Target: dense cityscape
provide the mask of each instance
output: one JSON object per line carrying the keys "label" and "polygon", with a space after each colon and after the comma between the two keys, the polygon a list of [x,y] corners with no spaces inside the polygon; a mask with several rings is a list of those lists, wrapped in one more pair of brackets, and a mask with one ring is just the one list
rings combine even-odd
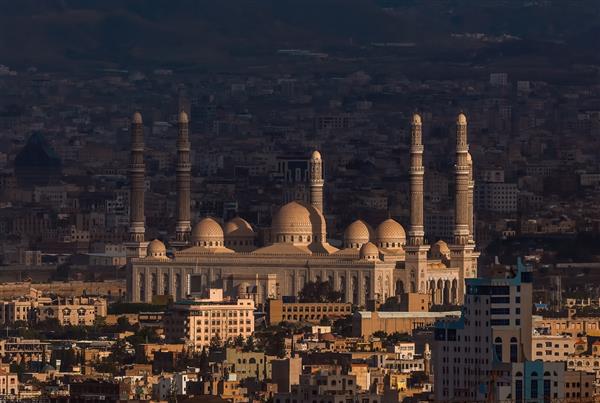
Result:
{"label": "dense cityscape", "polygon": [[[336,0],[299,4],[247,6],[193,5],[183,0],[171,11],[129,0],[122,6],[76,0],[64,2],[25,0],[19,5],[0,2],[0,24],[10,28],[9,39],[22,29],[32,34],[21,49],[0,40],[0,386],[0,401],[53,402],[415,403],[420,402],[596,402],[600,400],[600,78],[599,45],[587,36],[599,31],[600,5],[583,0],[556,18],[563,5],[553,1],[481,1],[422,2],[396,1],[350,2],[344,11]],[[197,43],[198,52],[187,58],[180,40],[197,31],[177,31],[172,24],[196,18],[210,40]],[[94,45],[93,27],[83,31],[70,17],[94,27],[98,12],[115,31],[101,40],[124,39],[122,46]],[[537,21],[521,32],[513,19],[498,26],[490,13],[536,15],[554,28],[540,31]],[[434,25],[428,38],[409,22],[418,17]],[[173,52],[164,51],[152,24],[161,25]],[[35,28],[18,27],[29,14],[38,22]],[[268,38],[259,21],[275,19]],[[35,40],[49,49],[37,53],[28,48]],[[257,32],[247,37],[237,33],[251,25]],[[480,15],[482,23],[462,21],[462,17]],[[244,12],[251,22],[232,27]],[[332,13],[341,19],[328,29]],[[187,18],[177,7],[191,7]],[[137,38],[146,34],[154,47]]]}

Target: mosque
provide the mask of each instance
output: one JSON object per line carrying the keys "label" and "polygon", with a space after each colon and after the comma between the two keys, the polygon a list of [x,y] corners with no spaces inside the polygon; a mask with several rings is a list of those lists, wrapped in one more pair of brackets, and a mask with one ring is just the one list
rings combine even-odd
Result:
{"label": "mosque", "polygon": [[345,301],[361,306],[370,300],[384,302],[388,297],[408,292],[429,293],[434,304],[461,304],[464,293],[464,279],[477,276],[477,257],[473,235],[473,184],[472,163],[468,150],[466,116],[459,114],[457,121],[455,178],[456,182],[454,239],[450,246],[441,240],[430,246],[425,243],[423,204],[424,170],[423,163],[422,124],[420,116],[415,114],[412,119],[410,155],[410,225],[407,233],[401,224],[390,218],[380,223],[374,230],[365,222],[356,219],[344,232],[343,246],[340,250],[328,243],[323,198],[323,158],[317,150],[312,153],[309,166],[310,203],[293,201],[280,207],[273,216],[266,246],[257,247],[257,234],[252,225],[239,216],[223,224],[212,218],[203,218],[192,227],[190,219],[190,149],[187,114],[180,112],[177,146],[177,216],[175,240],[169,246],[175,251],[168,256],[165,244],[157,239],[147,242],[145,238],[144,199],[144,148],[142,116],[135,112],[132,121],[132,141],[130,171],[130,238],[126,245],[129,258],[127,285],[131,302],[150,302],[156,296],[167,295],[176,300],[200,293],[209,288],[222,288],[225,296],[252,298],[258,306],[273,298],[297,295],[308,281],[328,281],[345,296]]}

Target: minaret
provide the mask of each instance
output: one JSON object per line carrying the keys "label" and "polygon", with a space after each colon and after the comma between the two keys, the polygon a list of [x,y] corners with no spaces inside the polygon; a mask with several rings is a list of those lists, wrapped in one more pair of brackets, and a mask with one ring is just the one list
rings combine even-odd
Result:
{"label": "minaret", "polygon": [[455,222],[453,234],[454,236],[454,244],[459,245],[468,243],[469,239],[469,220],[468,216],[469,192],[469,172],[467,134],[467,121],[465,115],[461,113],[457,119],[456,144],[455,181]]}
{"label": "minaret", "polygon": [[457,118],[456,141],[455,190],[455,221],[453,233],[454,237],[452,245],[450,245],[451,255],[451,267],[459,270],[458,288],[456,296],[459,304],[462,304],[464,296],[464,279],[476,276],[476,259],[473,254],[474,248],[474,244],[470,240],[470,236],[469,227],[470,223],[469,214],[469,171],[467,133],[467,120],[464,114],[460,113]]}
{"label": "minaret", "polygon": [[310,202],[312,206],[316,208],[324,214],[323,191],[324,182],[323,175],[323,165],[321,155],[318,151],[314,150],[312,154],[309,162],[310,168]]}
{"label": "minaret", "polygon": [[129,257],[142,257],[146,256],[145,227],[144,202],[145,182],[144,146],[142,115],[137,111],[132,117],[131,132],[131,154],[129,171],[130,179],[130,206],[129,241],[126,245]]}
{"label": "minaret", "polygon": [[189,121],[188,116],[184,111],[181,111],[178,119],[179,128],[177,144],[177,155],[176,180],[177,204],[176,238],[173,246],[183,247],[188,243],[191,229],[190,207],[191,193],[191,187],[190,185],[191,179],[190,147],[188,125]]}
{"label": "minaret", "polygon": [[474,188],[473,169],[473,165],[472,158],[470,153],[467,154],[467,159],[469,170],[468,196],[468,212],[469,234],[469,242],[474,244]]}
{"label": "minaret", "polygon": [[409,292],[418,292],[423,293],[427,292],[425,279],[427,266],[427,254],[429,246],[425,245],[424,232],[424,208],[423,204],[424,182],[423,152],[424,148],[422,142],[422,124],[421,117],[414,113],[411,128],[410,163],[410,225],[407,244],[405,248],[406,257],[405,262],[407,273],[409,273],[408,286]]}
{"label": "minaret", "polygon": [[421,118],[418,114],[414,114],[412,122],[410,156],[410,220],[409,237],[408,241],[409,245],[422,245],[424,242],[424,216],[423,209],[424,178],[423,155],[422,132],[422,123]]}

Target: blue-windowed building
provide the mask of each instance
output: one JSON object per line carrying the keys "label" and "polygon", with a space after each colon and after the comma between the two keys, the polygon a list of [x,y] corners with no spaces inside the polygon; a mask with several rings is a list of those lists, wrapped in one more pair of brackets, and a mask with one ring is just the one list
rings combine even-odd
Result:
{"label": "blue-windowed building", "polygon": [[493,395],[494,401],[533,402],[549,402],[565,396],[564,380],[566,369],[565,362],[532,361],[532,272],[519,261],[514,269],[503,267],[495,270],[490,277],[467,279],[463,311],[459,320],[436,323],[434,334],[435,339],[433,352],[435,401],[446,402],[485,401]]}

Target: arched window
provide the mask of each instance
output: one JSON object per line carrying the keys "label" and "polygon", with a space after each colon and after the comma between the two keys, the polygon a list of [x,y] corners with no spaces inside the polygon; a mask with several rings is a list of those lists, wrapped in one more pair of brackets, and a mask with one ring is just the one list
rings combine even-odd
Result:
{"label": "arched window", "polygon": [[510,341],[510,362],[518,362],[518,348],[517,339],[513,336]]}
{"label": "arched window", "polygon": [[494,342],[494,346],[496,358],[500,361],[502,361],[503,349],[502,343],[502,339],[500,337],[496,337]]}
{"label": "arched window", "polygon": [[531,374],[530,391],[531,398],[535,399],[538,398],[538,383],[537,376],[538,376],[537,372],[533,371]]}

